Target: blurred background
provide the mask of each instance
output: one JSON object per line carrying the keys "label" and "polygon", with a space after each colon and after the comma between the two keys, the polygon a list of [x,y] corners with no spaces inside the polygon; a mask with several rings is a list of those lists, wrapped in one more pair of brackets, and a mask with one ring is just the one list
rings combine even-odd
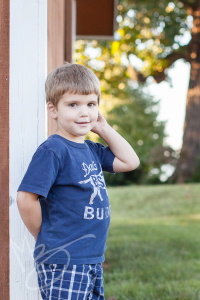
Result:
{"label": "blurred background", "polygon": [[[100,109],[111,126],[123,136],[134,148],[140,159],[140,166],[132,172],[112,174],[105,173],[111,205],[112,214],[104,266],[105,290],[106,299],[157,300],[183,300],[200,299],[200,241],[199,237],[200,221],[200,203],[199,199],[200,187],[200,49],[200,2],[195,0],[175,1],[145,1],[119,0],[117,8],[117,29],[114,35],[114,40],[78,39],[75,44],[75,61],[92,69],[100,79],[102,90]],[[91,133],[88,138],[104,143],[96,135]]]}
{"label": "blurred background", "polygon": [[[200,182],[199,155],[200,150],[199,93],[199,65],[200,53],[198,49],[199,37],[199,14],[197,1],[136,1],[120,0],[117,7],[118,13],[116,18],[118,26],[112,41],[98,40],[76,40],[76,47],[75,61],[92,69],[100,79],[102,88],[102,98],[100,108],[106,117],[110,125],[127,139],[139,156],[141,163],[139,168],[135,171],[122,174],[110,175],[105,173],[107,184],[112,185],[125,185],[133,183],[154,184],[190,182]],[[89,136],[95,140],[97,138]]]}

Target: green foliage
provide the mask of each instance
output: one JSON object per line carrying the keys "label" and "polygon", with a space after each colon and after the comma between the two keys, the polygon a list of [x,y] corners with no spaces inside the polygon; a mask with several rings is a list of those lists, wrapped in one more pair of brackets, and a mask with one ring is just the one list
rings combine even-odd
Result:
{"label": "green foliage", "polygon": [[172,53],[185,53],[187,50],[185,46],[182,42],[182,38],[186,31],[191,31],[191,25],[187,19],[188,13],[181,1],[175,1],[171,2],[167,1],[150,1],[144,0],[138,1],[120,0],[119,10],[119,14],[121,17],[119,24],[120,44],[119,48],[121,52],[125,52],[128,59],[130,60],[130,55],[134,54],[144,62],[141,72],[146,78],[150,75],[156,77],[172,64],[171,63],[167,56]]}
{"label": "green foliage", "polygon": [[129,89],[129,100],[125,101],[124,100],[124,104],[119,104],[113,107],[113,109],[108,112],[108,116],[107,120],[112,127],[117,130],[119,134],[123,136],[131,145],[136,151],[142,162],[148,163],[151,149],[163,144],[163,139],[165,136],[164,131],[164,127],[165,123],[156,121],[158,113],[157,108],[158,102],[153,102],[151,97],[142,93],[137,90],[133,90]]}
{"label": "green foliage", "polygon": [[[152,97],[143,93],[139,90],[135,90],[128,87],[126,91],[129,96],[128,100],[124,100],[122,105],[121,103],[114,106],[108,113],[107,122],[121,135],[127,140],[136,152],[140,159],[141,163],[137,170],[130,172],[112,175],[113,174],[105,174],[105,178],[108,185],[119,185],[145,182],[149,179],[146,178],[151,168],[160,168],[164,162],[163,158],[158,162],[153,159],[153,149],[159,148],[163,144],[163,140],[165,136],[164,131],[164,127],[165,123],[156,121],[157,115],[158,113],[156,107],[158,106],[158,102],[153,101]],[[158,183],[159,179],[155,182]]]}
{"label": "green foliage", "polygon": [[[174,41],[174,36],[178,34],[180,36],[184,34],[185,30],[190,30],[188,24],[187,17],[188,13],[182,2],[177,0],[170,2],[165,0],[161,1],[149,1],[145,0],[137,1],[123,0],[119,0],[120,8],[119,13],[122,17],[119,23],[119,28],[125,28],[125,30],[130,30],[132,37],[140,38],[142,43],[152,38],[153,40],[158,39],[162,44],[161,49],[168,47],[173,47]],[[148,30],[146,31],[140,32],[144,29]],[[137,48],[137,42],[135,46],[135,50]]]}

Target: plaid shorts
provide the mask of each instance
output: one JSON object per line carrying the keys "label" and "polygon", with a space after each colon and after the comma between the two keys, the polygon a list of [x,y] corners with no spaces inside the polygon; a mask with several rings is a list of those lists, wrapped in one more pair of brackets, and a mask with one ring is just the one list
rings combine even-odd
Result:
{"label": "plaid shorts", "polygon": [[35,266],[38,278],[38,282],[42,299],[49,300],[64,300],[68,299],[77,300],[104,300],[103,273],[103,269],[101,263],[94,264],[74,265],[57,264],[53,264],[37,263],[36,261]]}

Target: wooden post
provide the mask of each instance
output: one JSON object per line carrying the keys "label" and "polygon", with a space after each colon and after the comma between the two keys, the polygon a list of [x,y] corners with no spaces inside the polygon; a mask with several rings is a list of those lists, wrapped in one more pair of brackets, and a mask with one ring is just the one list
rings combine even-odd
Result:
{"label": "wooden post", "polygon": [[65,17],[65,31],[66,29],[65,36],[65,60],[68,62],[74,62],[73,54],[74,52],[74,45],[76,38],[76,0],[66,0]]}
{"label": "wooden post", "polygon": [[[48,52],[47,66],[48,74],[56,68],[64,63],[64,55],[65,33],[65,0],[61,0],[57,1],[53,0],[48,0],[48,49],[47,54]],[[48,116],[48,136],[54,133],[56,129],[56,122]]]}
{"label": "wooden post", "polygon": [[[75,19],[76,12],[75,8],[76,0],[61,0],[57,1],[53,0],[48,0],[48,74],[56,68],[63,64],[65,61],[72,62],[73,60],[73,47],[75,40],[75,24],[76,17]],[[48,116],[48,137],[56,131],[56,122]]]}
{"label": "wooden post", "polygon": [[0,207],[1,205],[0,214],[1,225],[0,232],[0,287],[1,299],[8,300],[10,299],[9,292],[9,31],[10,15],[9,11],[10,7],[10,4],[8,0],[0,0],[0,18],[1,22],[0,27],[0,92],[0,107],[1,105],[0,114],[0,181]]}
{"label": "wooden post", "polygon": [[[10,0],[10,84],[9,107],[10,126],[6,126],[8,131],[10,127],[10,137],[9,144],[10,162],[9,171],[10,185],[9,189],[10,197],[10,300],[36,300],[40,299],[36,271],[35,273],[33,254],[35,243],[34,239],[25,226],[20,216],[16,201],[17,189],[25,173],[33,155],[37,148],[45,139],[45,91],[44,87],[47,71],[46,67],[47,53],[47,0],[31,0],[27,1],[23,0]],[[4,115],[2,121],[7,123],[7,115]],[[6,241],[7,230],[5,229],[3,233]],[[0,295],[1,299],[9,299]],[[0,211],[2,212],[2,206]]]}

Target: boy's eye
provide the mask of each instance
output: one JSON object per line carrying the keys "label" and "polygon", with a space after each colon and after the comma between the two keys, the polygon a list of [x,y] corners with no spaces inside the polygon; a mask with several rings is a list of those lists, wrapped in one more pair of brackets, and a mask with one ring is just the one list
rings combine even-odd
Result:
{"label": "boy's eye", "polygon": [[92,107],[96,105],[96,103],[89,103],[88,106]]}
{"label": "boy's eye", "polygon": [[70,107],[74,107],[78,104],[74,103],[70,103],[69,105]]}

